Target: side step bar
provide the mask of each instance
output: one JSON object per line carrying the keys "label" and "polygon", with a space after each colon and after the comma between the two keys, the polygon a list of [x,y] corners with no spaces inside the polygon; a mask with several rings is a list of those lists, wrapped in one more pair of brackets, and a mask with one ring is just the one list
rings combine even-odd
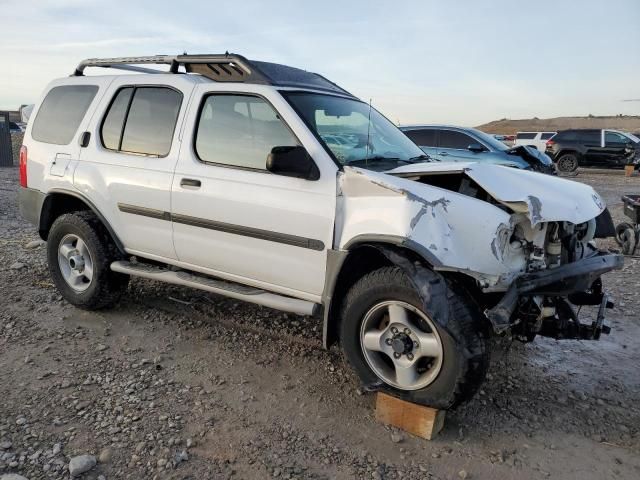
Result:
{"label": "side step bar", "polygon": [[313,315],[318,305],[312,302],[276,294],[260,289],[201,275],[195,274],[185,271],[175,271],[143,263],[133,263],[126,261],[114,261],[110,267],[112,271],[159,281],[167,283],[186,286],[210,292],[272,308],[301,315]]}

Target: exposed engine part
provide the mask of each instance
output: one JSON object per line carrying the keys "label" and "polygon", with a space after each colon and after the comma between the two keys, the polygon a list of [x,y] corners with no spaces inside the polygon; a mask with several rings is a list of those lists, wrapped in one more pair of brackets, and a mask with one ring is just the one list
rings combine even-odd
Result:
{"label": "exposed engine part", "polygon": [[[587,291],[571,295],[572,303],[563,298],[557,297],[530,297],[521,301],[516,312],[518,319],[514,324],[512,332],[517,339],[526,342],[531,342],[537,335],[559,339],[569,339],[598,340],[602,334],[610,334],[610,327],[604,324],[605,310],[614,307],[607,294],[602,291],[602,284],[599,278],[593,284],[591,288]],[[595,321],[590,324],[581,323],[571,303],[575,305],[599,305],[598,313]]]}

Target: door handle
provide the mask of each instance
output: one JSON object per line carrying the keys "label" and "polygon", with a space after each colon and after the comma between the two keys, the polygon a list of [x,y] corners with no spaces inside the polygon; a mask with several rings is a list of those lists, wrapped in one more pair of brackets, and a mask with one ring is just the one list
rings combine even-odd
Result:
{"label": "door handle", "polygon": [[444,156],[448,156],[449,154],[446,152],[439,152],[438,155]]}
{"label": "door handle", "polygon": [[201,187],[201,181],[199,180],[186,178],[182,178],[180,182],[180,186],[183,187],[193,187],[197,188]]}

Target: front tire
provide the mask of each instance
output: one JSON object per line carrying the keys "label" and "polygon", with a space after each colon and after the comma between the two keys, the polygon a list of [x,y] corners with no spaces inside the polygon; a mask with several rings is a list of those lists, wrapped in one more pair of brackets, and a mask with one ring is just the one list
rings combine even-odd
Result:
{"label": "front tire", "polygon": [[54,283],[65,300],[78,307],[89,310],[101,309],[115,304],[126,289],[129,280],[129,276],[110,271],[110,264],[119,257],[117,249],[104,226],[92,212],[82,211],[62,215],[55,220],[50,230],[47,240],[47,253],[49,270]]}
{"label": "front tire", "polygon": [[[442,409],[453,408],[472,397],[484,380],[489,363],[489,351],[485,324],[481,316],[436,273],[429,271],[423,273],[431,277],[425,283],[433,290],[426,295],[444,295],[438,301],[447,302],[447,308],[430,311],[407,275],[398,266],[381,268],[366,275],[353,285],[346,297],[342,313],[340,333],[340,342],[348,360],[365,385],[371,389],[381,390],[409,401]],[[441,318],[444,311],[447,318]]]}

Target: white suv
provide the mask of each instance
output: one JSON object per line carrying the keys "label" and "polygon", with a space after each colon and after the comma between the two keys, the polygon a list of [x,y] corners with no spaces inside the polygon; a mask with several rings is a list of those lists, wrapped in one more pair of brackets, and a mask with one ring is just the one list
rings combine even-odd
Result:
{"label": "white suv", "polygon": [[[563,338],[597,338],[609,329],[603,323],[607,298],[599,278],[602,273],[621,266],[623,257],[596,249],[592,239],[614,228],[601,198],[591,187],[546,175],[493,165],[434,163],[384,116],[325,78],[299,69],[227,55],[167,56],[88,60],[80,63],[73,76],[55,80],[46,89],[28,125],[20,157],[20,204],[23,215],[37,226],[40,236],[47,241],[50,273],[63,298],[80,308],[95,309],[113,305],[126,289],[130,275],[197,288],[289,312],[323,316],[325,346],[339,340],[346,355],[368,388],[385,390],[412,401],[446,409],[471,396],[483,381],[489,359],[488,334],[492,331],[530,340],[537,334]],[[601,304],[597,322],[581,325],[572,305]],[[130,75],[84,76],[85,67],[121,68],[138,72]],[[170,65],[169,72],[148,68],[149,64]]]}
{"label": "white suv", "polygon": [[517,132],[516,137],[514,141],[515,146],[521,145],[534,147],[541,152],[545,152],[546,146],[546,142],[555,136],[557,132]]}

